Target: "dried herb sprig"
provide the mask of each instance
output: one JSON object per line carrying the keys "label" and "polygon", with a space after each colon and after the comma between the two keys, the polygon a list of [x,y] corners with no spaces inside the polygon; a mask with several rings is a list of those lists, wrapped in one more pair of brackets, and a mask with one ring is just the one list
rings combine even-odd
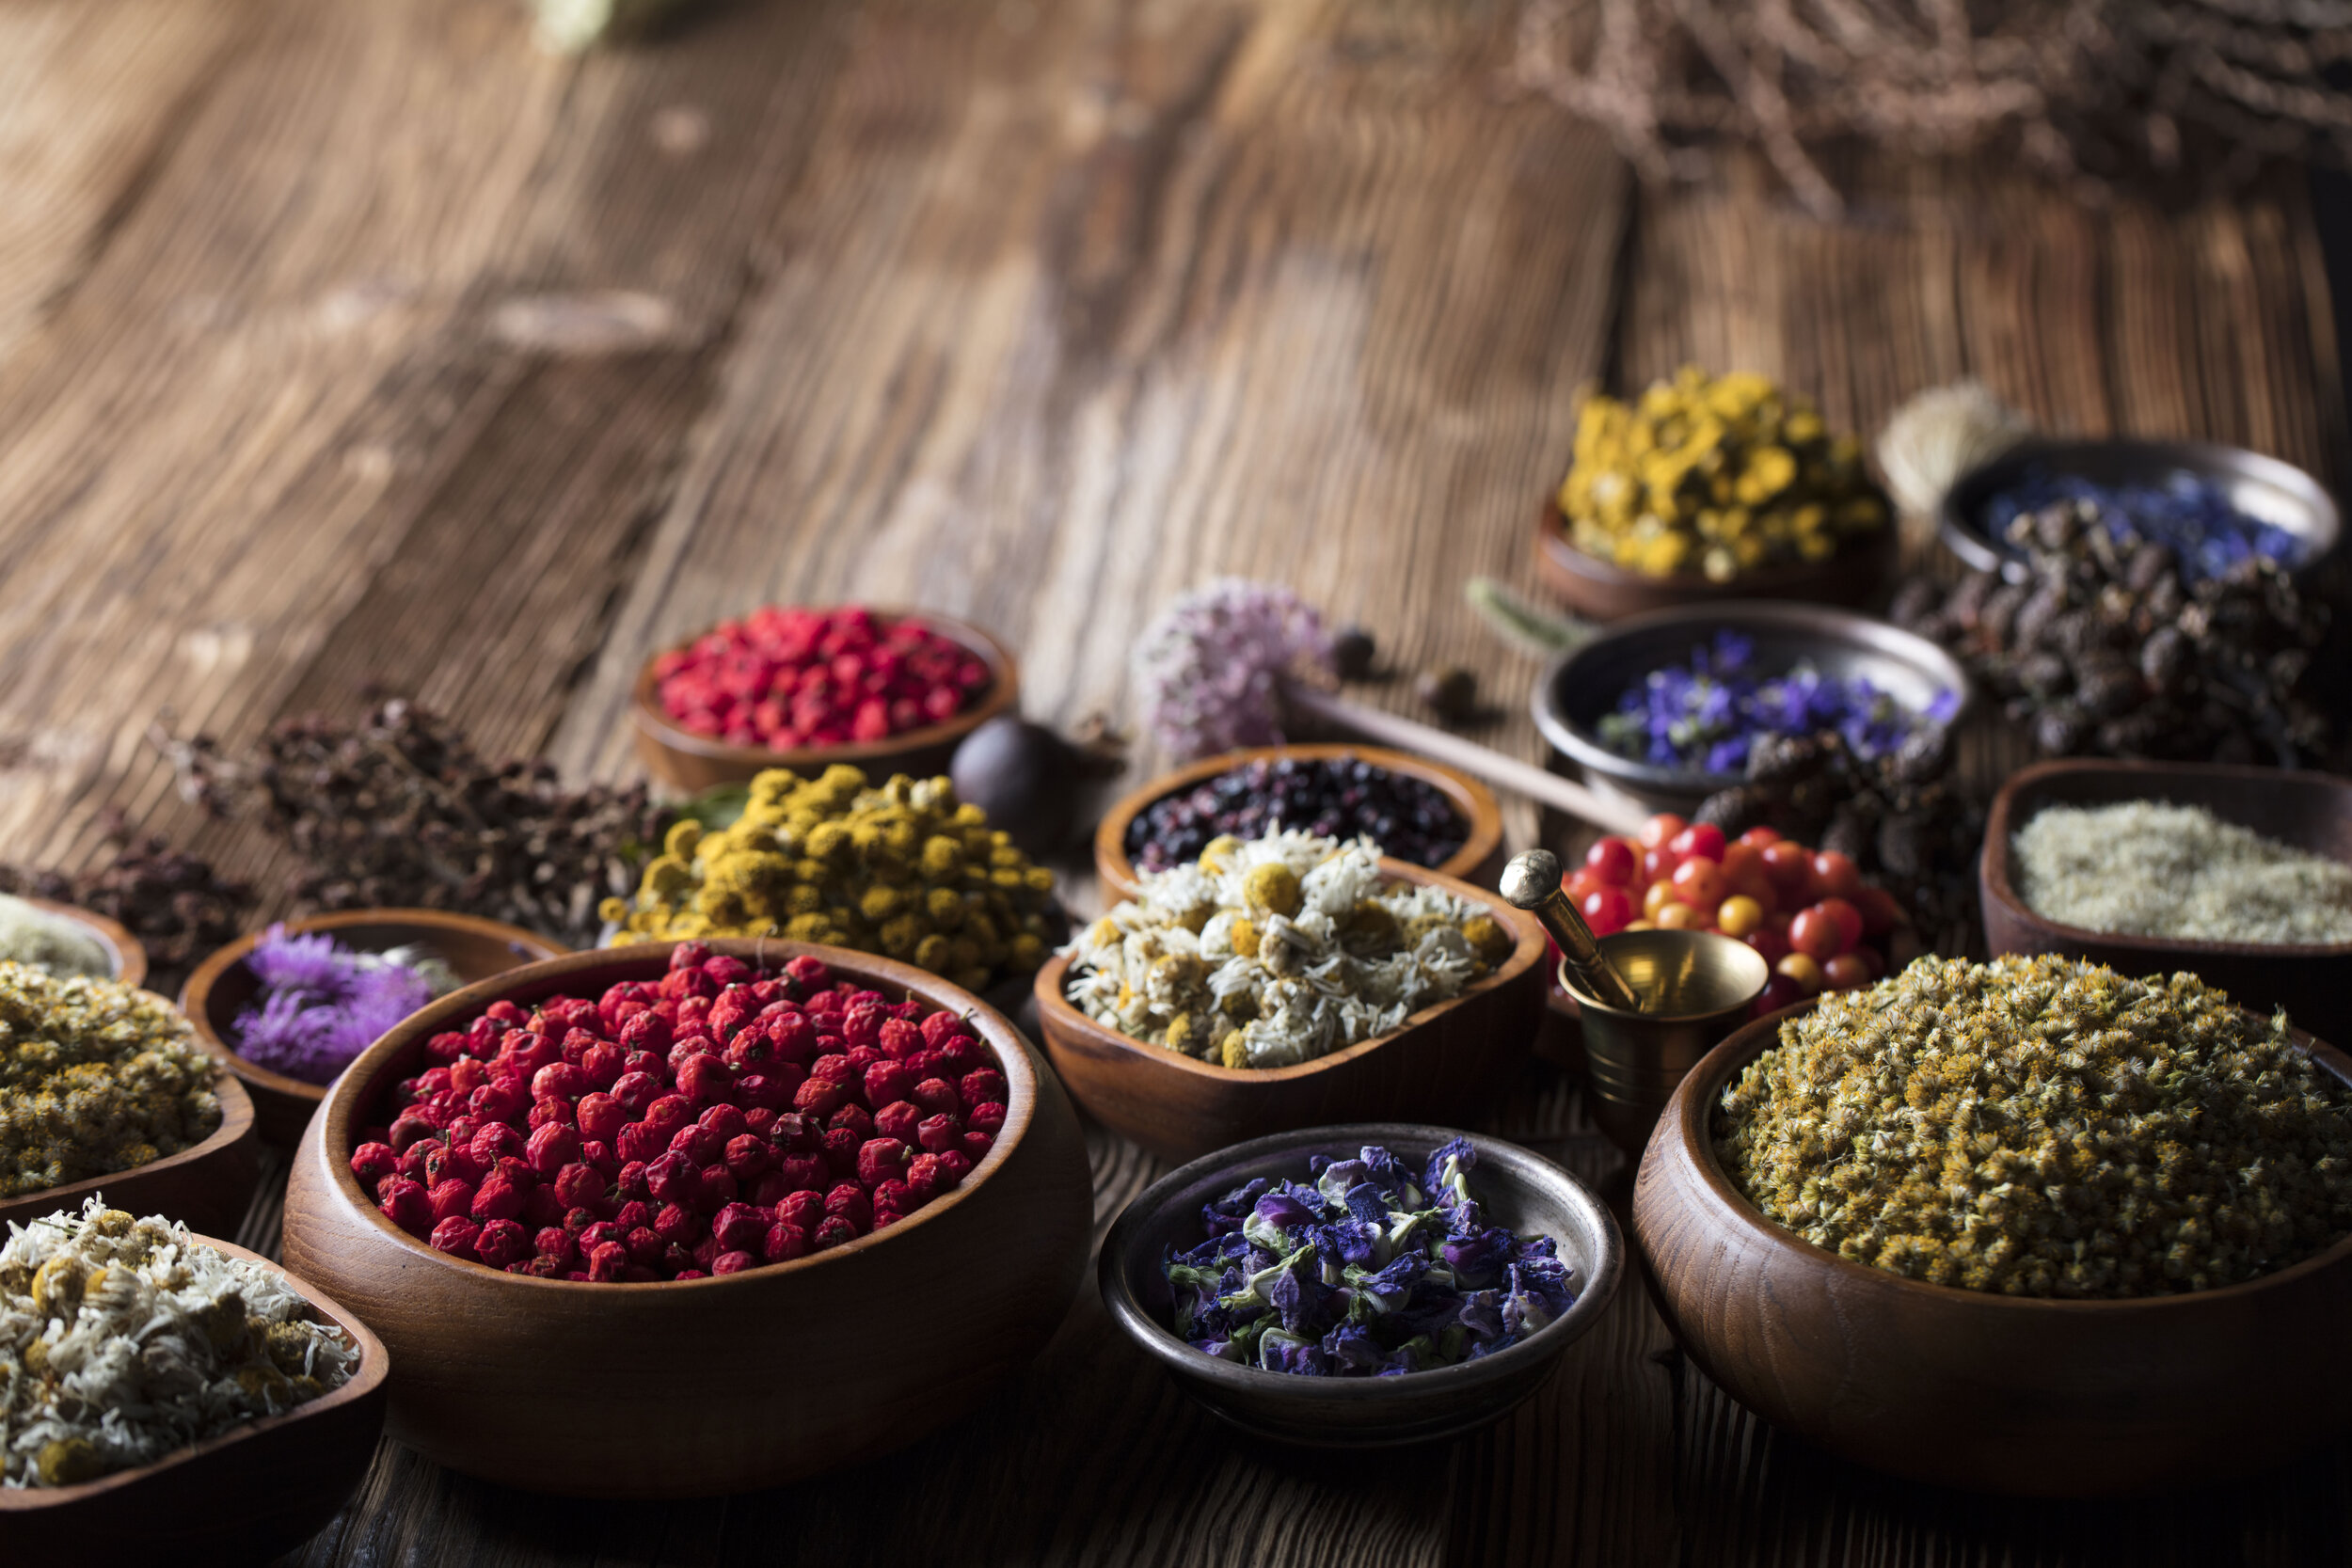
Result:
{"label": "dried herb sprig", "polygon": [[161,835],[135,835],[119,812],[110,812],[101,824],[108,843],[116,847],[115,859],[103,867],[82,873],[0,864],[0,891],[67,903],[113,919],[129,930],[148,951],[151,989],[167,990],[172,974],[234,937],[255,898],[247,884],[223,877],[205,860],[172,848]]}
{"label": "dried herb sprig", "polygon": [[[1536,0],[1522,12],[1518,78],[1605,130],[1649,179],[1692,175],[1707,165],[1701,142],[1728,138],[1756,144],[1800,199],[1820,215],[1836,214],[1843,200],[1816,157],[1823,145],[1843,137],[1937,156],[1999,147],[2052,176],[2096,188],[2138,169],[2242,182],[2271,158],[2352,163],[2352,96],[2329,81],[2332,69],[2352,60],[2352,5],[2343,0],[1593,0],[1586,8]],[[1571,8],[1598,11],[1594,44],[1575,61],[1564,46]]]}
{"label": "dried herb sprig", "polygon": [[218,816],[260,820],[307,862],[290,890],[301,903],[328,910],[396,906],[459,909],[524,927],[575,945],[592,945],[599,931],[598,902],[631,890],[636,865],[659,845],[675,813],[651,801],[644,785],[565,787],[544,761],[485,761],[456,726],[402,698],[378,705],[356,724],[315,717],[281,721],[247,756],[232,758],[209,736],[180,741],[158,730],[150,736],[175,765],[183,796]]}

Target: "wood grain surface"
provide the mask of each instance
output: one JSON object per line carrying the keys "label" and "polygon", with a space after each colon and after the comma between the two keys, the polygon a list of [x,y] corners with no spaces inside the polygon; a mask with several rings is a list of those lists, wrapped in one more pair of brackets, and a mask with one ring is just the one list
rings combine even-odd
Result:
{"label": "wood grain surface", "polygon": [[[1168,594],[1224,571],[1284,578],[1334,617],[1372,626],[1394,668],[1472,667],[1492,708],[1475,736],[1536,758],[1524,702],[1537,663],[1493,641],[1459,596],[1469,572],[1535,588],[1527,521],[1561,476],[1581,384],[1631,388],[1689,359],[1783,376],[1866,432],[1912,390],[1970,372],[2054,428],[2240,440],[2343,481],[2344,396],[2313,212],[2292,178],[2223,200],[2173,192],[2088,208],[2001,167],[1852,161],[1843,221],[1808,219],[1743,158],[1692,187],[1640,190],[1603,139],[1511,86],[1517,7],[1496,0],[718,0],[654,43],[572,62],[540,57],[506,0],[312,5],[299,0],[0,0],[0,830],[15,861],[88,864],[111,807],[275,891],[288,866],[257,832],[201,822],[140,736],[154,719],[246,740],[282,713],[355,710],[364,687],[415,693],[500,752],[548,751],[574,776],[631,776],[628,687],[646,651],[764,600],[916,602],[992,626],[1018,649],[1032,717],[1132,721],[1125,651]],[[2304,1564],[2352,1557],[2352,1448],[2328,1449],[2256,1481],[2117,1507],[2004,1503],[1889,1481],[1770,1431],[1693,1371],[1631,1282],[1544,1391],[1500,1426],[1429,1452],[1326,1463],[1233,1442],[1121,1344],[1086,1291],[1031,1374],[993,1408],[886,1460],[815,1484],[674,1507],[543,1498],[457,1477],[389,1442],[353,1505],[291,1561],[330,1565],[825,1561],[1252,1563]],[[1622,1166],[1559,1073],[1534,1064],[1488,1124],[1623,1195]],[[1098,1228],[1161,1167],[1133,1146],[1090,1130]],[[243,1240],[274,1252],[284,1162],[269,1154]],[[1514,843],[1538,832],[1534,812],[1505,800]],[[1998,736],[1964,754],[1979,774],[2003,760]],[[1363,695],[1410,711],[1409,681]]]}

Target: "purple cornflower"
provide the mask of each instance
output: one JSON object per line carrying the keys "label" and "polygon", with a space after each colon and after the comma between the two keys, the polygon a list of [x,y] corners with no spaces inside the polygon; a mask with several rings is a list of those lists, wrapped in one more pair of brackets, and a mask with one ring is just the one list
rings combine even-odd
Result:
{"label": "purple cornflower", "polygon": [[242,1009],[233,1025],[237,1053],[259,1066],[312,1083],[329,1083],[380,1035],[433,999],[434,982],[417,970],[376,955],[348,950],[324,933],[288,937],[281,923],[271,927],[245,961],[261,984],[258,1005]]}

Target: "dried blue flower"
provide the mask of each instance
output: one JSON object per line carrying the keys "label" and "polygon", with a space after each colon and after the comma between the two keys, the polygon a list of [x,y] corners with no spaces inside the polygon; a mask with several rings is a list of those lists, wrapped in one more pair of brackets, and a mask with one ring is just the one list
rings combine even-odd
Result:
{"label": "dried blue flower", "polygon": [[2025,469],[2015,486],[1988,499],[1982,522],[1994,539],[2009,538],[2021,518],[2067,501],[2087,503],[2121,554],[2145,544],[2161,544],[2171,548],[2185,586],[2223,575],[2243,561],[2265,556],[2291,571],[2302,563],[2309,546],[2293,531],[2238,510],[2226,489],[2185,470],[2176,470],[2156,483],[2106,486],[2077,475],[2055,473],[2037,464]]}
{"label": "dried blue flower", "polygon": [[351,950],[323,932],[289,937],[281,924],[270,927],[244,961],[261,984],[256,1004],[241,1011],[232,1026],[232,1040],[240,1055],[259,1066],[311,1083],[329,1083],[374,1040],[457,981],[439,961]]}

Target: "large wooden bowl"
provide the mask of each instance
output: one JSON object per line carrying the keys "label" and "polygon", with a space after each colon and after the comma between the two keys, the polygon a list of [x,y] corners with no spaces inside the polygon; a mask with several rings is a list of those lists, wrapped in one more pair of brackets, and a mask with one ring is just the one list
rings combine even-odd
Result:
{"label": "large wooden bowl", "polygon": [[1151,805],[1258,760],[1351,758],[1434,785],[1453,804],[1464,832],[1462,847],[1433,868],[1443,875],[1485,885],[1501,872],[1502,835],[1500,809],[1495,796],[1484,782],[1447,765],[1390,749],[1352,744],[1292,744],[1231,752],[1158,777],[1120,798],[1103,817],[1094,838],[1094,865],[1108,897],[1132,898],[1139,885],[1139,876],[1124,846],[1131,826]]}
{"label": "large wooden bowl", "polygon": [[334,1518],[369,1471],[384,1423],[389,1358],[384,1346],[363,1323],[309,1284],[252,1252],[199,1233],[197,1240],[222,1253],[271,1268],[310,1303],[317,1318],[342,1327],[359,1346],[360,1363],[344,1385],[288,1412],[253,1422],[177,1451],[150,1465],[60,1488],[0,1489],[0,1555],[12,1563],[72,1563],[87,1568],[169,1563],[176,1568],[239,1568],[270,1560],[311,1537]]}
{"label": "large wooden bowl", "polygon": [[212,1085],[222,1108],[222,1123],[208,1138],[177,1153],[130,1169],[0,1200],[0,1235],[8,1222],[22,1222],[63,1209],[77,1210],[87,1196],[103,1192],[109,1206],[143,1216],[158,1214],[207,1233],[236,1230],[244,1217],[258,1179],[259,1164],[254,1105],[237,1080],[224,1069]]}
{"label": "large wooden bowl", "polygon": [[2061,925],[2032,912],[2016,890],[2010,850],[2011,836],[2046,805],[2096,806],[2140,799],[2203,807],[2218,817],[2319,856],[2352,865],[2352,781],[2326,774],[2230,765],[2067,760],[2031,766],[2010,778],[1992,803],[1979,866],[1987,950],[1995,955],[2056,953],[2086,958],[2134,975],[2187,970],[2227,991],[2237,1004],[2265,1013],[2282,1006],[2292,1019],[2328,1039],[2352,1039],[2352,942],[2295,946],[2117,935]]}
{"label": "large wooden bowl", "polygon": [[1229,1069],[1125,1036],[1089,1019],[1064,995],[1069,955],[1057,955],[1038,974],[1035,990],[1047,1053],[1071,1095],[1102,1124],[1163,1157],[1182,1162],[1252,1138],[1323,1124],[1380,1121],[1465,1122],[1472,1119],[1527,1056],[1544,1012],[1546,937],[1537,922],[1490,893],[1404,862],[1381,861],[1390,879],[1436,885],[1486,909],[1516,936],[1515,949],[1504,964],[1454,997],[1412,1014],[1400,1028],[1310,1062],[1276,1069]]}
{"label": "large wooden bowl", "polygon": [[[1716,1158],[1708,1128],[1723,1090],[1810,1001],[1746,1026],[1710,1053],[1677,1091],[1642,1161],[1632,1206],[1635,1236],[1652,1269],[1661,1307],[1682,1346],[1714,1381],[1770,1421],[1858,1464],[1954,1487],[2032,1496],[2106,1496],[2208,1481],[2270,1465],[2352,1424],[2352,1237],[2302,1262],[2252,1282],[2185,1295],[2104,1302],[2008,1297],[1916,1281],[1843,1259],[1774,1225],[1735,1190]],[[2352,1060],[2297,1032],[2296,1039],[2339,1076],[2352,1079]]]}
{"label": "large wooden bowl", "polygon": [[[254,932],[212,953],[187,978],[179,999],[199,1039],[245,1086],[254,1103],[257,1128],[263,1142],[293,1146],[325,1098],[326,1086],[269,1069],[240,1056],[230,1043],[237,1016],[256,996],[260,984],[244,960],[262,936]],[[412,944],[440,958],[462,981],[469,985],[531,962],[561,956],[570,950],[520,927],[458,913],[424,909],[391,909],[344,911],[285,923],[288,934],[328,933],[348,947],[374,953]]]}
{"label": "large wooden bowl", "polygon": [[[876,620],[890,623],[912,618],[967,648],[989,667],[991,680],[970,705],[948,721],[902,732],[878,742],[785,750],[738,746],[684,728],[669,717],[659,699],[658,653],[644,664],[632,690],[631,710],[640,759],[658,780],[682,794],[693,794],[720,784],[748,781],[764,769],[782,768],[808,776],[838,763],[859,768],[877,783],[898,772],[923,778],[945,773],[960,741],[990,718],[1018,711],[1019,675],[1015,656],[999,641],[982,628],[933,611],[876,608]],[[664,652],[691,646],[693,638]]]}
{"label": "large wooden bowl", "polygon": [[120,923],[80,907],[28,895],[20,895],[24,902],[48,914],[78,925],[107,952],[113,969],[109,977],[129,986],[141,986],[149,974],[149,959],[142,943]]}
{"label": "large wooden bowl", "polygon": [[1077,1122],[1058,1086],[1003,1016],[929,973],[861,953],[772,941],[713,941],[712,951],[772,965],[804,953],[884,993],[965,1013],[1006,1073],[1008,1117],[994,1146],[959,1189],[884,1230],[794,1262],[692,1281],[635,1284],[541,1280],[457,1260],[400,1231],[379,1213],[348,1168],[348,1155],[377,1095],[414,1071],[424,1040],[502,997],[526,1007],[553,994],[596,994],[617,980],[653,980],[665,971],[672,943],[644,943],[537,962],[438,1000],[378,1040],[338,1082],[294,1153],[283,1225],[288,1267],[326,1286],[366,1318],[394,1353],[389,1432],[441,1465],[509,1485],[573,1496],[661,1497],[723,1494],[775,1484],[894,1451],[974,1409],[1041,1347],[1064,1317],[1089,1256],[1092,1182]]}
{"label": "large wooden bowl", "polygon": [[1892,569],[1898,554],[1897,531],[1891,522],[1867,540],[1857,542],[1825,561],[1764,567],[1719,583],[1696,572],[1661,577],[1632,571],[1589,554],[1573,544],[1555,497],[1543,503],[1535,522],[1534,549],[1539,581],[1571,610],[1589,620],[1608,622],[1655,611],[1741,599],[1795,600],[1855,607],[1866,604]]}

